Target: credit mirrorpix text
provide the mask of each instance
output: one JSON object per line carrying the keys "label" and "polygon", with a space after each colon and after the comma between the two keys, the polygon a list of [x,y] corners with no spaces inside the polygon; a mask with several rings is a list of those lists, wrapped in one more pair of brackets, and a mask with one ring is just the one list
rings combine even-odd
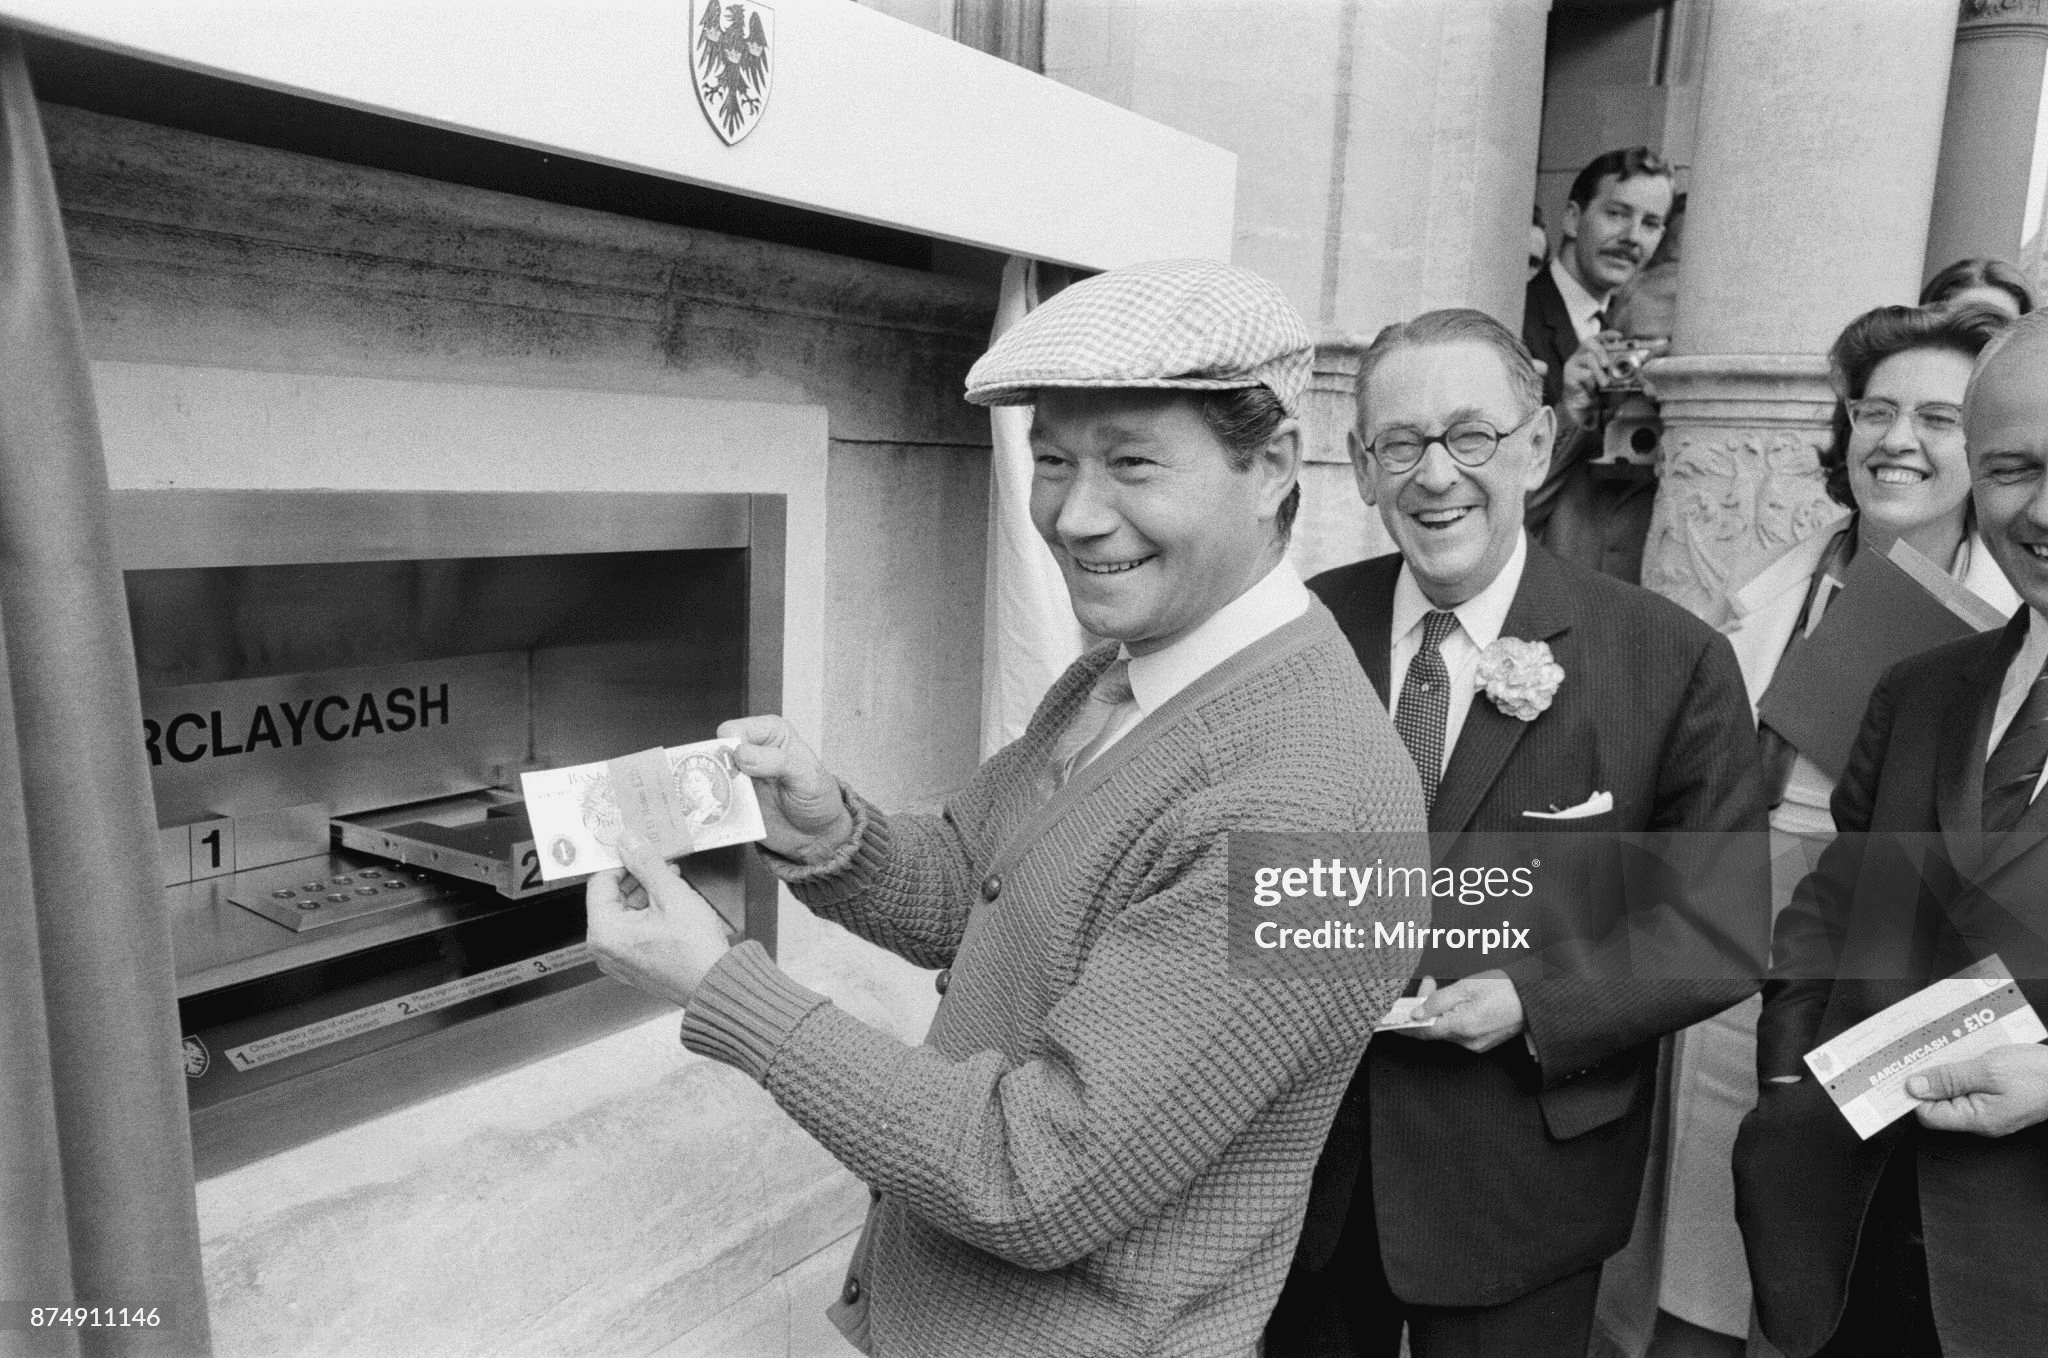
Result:
{"label": "credit mirrorpix text", "polygon": [[1233,974],[1252,976],[1300,975],[1348,965],[1343,955],[1397,952],[1459,955],[1476,972],[1534,950],[1534,923],[1525,908],[1537,891],[1542,868],[1540,853],[1480,863],[1433,864],[1427,836],[1304,835],[1233,832],[1230,836],[1229,962]]}

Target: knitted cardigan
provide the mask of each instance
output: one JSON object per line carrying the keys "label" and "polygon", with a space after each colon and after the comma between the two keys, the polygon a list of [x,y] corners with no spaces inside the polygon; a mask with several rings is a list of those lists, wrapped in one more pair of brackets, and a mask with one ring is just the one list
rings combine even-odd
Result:
{"label": "knitted cardigan", "polygon": [[[951,980],[924,1044],[912,1046],[857,1020],[782,974],[755,943],[736,946],[707,975],[683,1019],[684,1044],[747,1072],[877,1194],[834,1319],[857,1345],[878,1356],[1245,1355],[1252,1352],[1290,1264],[1319,1150],[1373,1026],[1409,978],[1416,955],[1396,948],[1360,953],[1314,979],[1248,980],[1226,973],[1226,830],[1363,833],[1361,861],[1427,867],[1423,804],[1412,764],[1332,617],[1318,604],[1241,651],[1160,706],[1041,805],[1039,771],[1116,647],[1094,649],[1054,684],[1023,736],[985,764],[939,817],[886,816],[850,795],[857,833],[834,859],[818,867],[777,866],[812,911],[922,966],[951,966]],[[1369,900],[1352,916],[1362,926],[1382,917]]]}

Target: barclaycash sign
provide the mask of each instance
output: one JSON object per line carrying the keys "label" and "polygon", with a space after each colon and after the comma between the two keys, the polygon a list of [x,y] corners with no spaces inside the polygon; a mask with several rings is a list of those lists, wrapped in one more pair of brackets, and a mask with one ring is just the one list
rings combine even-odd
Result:
{"label": "barclaycash sign", "polygon": [[180,712],[163,720],[144,718],[145,743],[152,767],[165,765],[166,759],[183,764],[265,750],[299,747],[318,741],[331,743],[447,725],[450,719],[449,685],[445,682],[370,691],[331,693],[300,699],[258,703],[253,710],[225,711],[220,708]]}

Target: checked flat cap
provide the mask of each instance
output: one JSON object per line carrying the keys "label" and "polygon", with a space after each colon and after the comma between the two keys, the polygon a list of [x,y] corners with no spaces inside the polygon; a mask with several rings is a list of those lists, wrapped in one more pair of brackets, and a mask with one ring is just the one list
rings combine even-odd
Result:
{"label": "checked flat cap", "polygon": [[970,370],[965,399],[980,405],[1029,404],[1041,388],[1154,388],[1222,391],[1266,385],[1292,415],[1312,373],[1313,342],[1303,318],[1276,285],[1248,270],[1209,260],[1146,261],[1078,281],[1037,308],[1006,332]]}

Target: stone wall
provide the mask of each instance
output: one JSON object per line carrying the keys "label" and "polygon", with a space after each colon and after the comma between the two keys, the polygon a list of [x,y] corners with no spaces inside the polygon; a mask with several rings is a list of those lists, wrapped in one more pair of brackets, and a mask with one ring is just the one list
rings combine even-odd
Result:
{"label": "stone wall", "polygon": [[[928,802],[965,779],[977,757],[987,418],[958,399],[961,377],[985,343],[995,298],[987,285],[516,198],[46,106],[44,111],[91,355],[114,391],[154,391],[166,366],[537,389],[549,388],[823,407],[830,439],[800,490],[822,505],[822,635],[808,666],[823,709],[809,716],[828,761],[887,807]],[[814,1319],[836,1284],[834,1261],[865,1207],[865,1191],[747,1080],[681,1051],[665,1018],[203,1182],[199,1198],[218,1354],[785,1353],[837,1347]],[[784,964],[876,1024],[914,1040],[934,1004],[929,978],[784,904]],[[121,484],[176,484],[181,475],[126,408],[109,412],[113,477]],[[338,459],[276,469],[271,484],[359,485],[357,464]],[[648,485],[688,489],[675,467],[647,467]],[[493,468],[478,464],[445,473],[466,484],[491,485]],[[599,487],[635,484],[614,458]]]}

